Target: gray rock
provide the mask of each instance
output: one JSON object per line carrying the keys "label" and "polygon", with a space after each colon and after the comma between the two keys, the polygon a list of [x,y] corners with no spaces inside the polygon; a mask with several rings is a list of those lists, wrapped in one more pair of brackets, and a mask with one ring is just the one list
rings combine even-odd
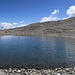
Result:
{"label": "gray rock", "polygon": [[0,71],[0,75],[5,75],[5,74],[1,69]]}
{"label": "gray rock", "polygon": [[62,75],[59,73],[57,73],[57,75]]}

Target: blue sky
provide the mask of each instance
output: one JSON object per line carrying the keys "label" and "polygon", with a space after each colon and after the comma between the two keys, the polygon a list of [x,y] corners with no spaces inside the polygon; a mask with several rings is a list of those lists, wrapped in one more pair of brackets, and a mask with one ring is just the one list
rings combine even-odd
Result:
{"label": "blue sky", "polygon": [[61,19],[65,19],[66,18],[75,16],[75,0],[0,0],[0,28],[4,29],[6,28],[10,28],[14,27],[12,28],[19,26],[23,26],[33,23],[39,22],[52,21]]}

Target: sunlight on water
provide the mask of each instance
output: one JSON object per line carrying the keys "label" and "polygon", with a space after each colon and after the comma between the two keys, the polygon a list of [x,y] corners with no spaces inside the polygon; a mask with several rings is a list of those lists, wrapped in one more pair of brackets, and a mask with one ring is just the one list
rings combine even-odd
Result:
{"label": "sunlight on water", "polygon": [[48,37],[37,37],[29,36],[31,37],[27,36],[1,36],[0,39],[0,62],[1,60],[0,65],[0,67],[22,67],[37,68],[54,68],[64,66],[62,67],[70,65],[72,66],[75,66],[75,39],[68,38]]}
{"label": "sunlight on water", "polygon": [[0,36],[0,39],[5,40],[11,39],[11,38],[15,36]]}

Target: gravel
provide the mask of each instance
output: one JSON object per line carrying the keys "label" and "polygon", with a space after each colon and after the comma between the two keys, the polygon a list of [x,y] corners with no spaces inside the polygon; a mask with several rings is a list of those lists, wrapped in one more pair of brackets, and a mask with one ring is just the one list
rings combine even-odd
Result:
{"label": "gravel", "polygon": [[12,69],[13,68],[5,69],[0,69],[0,75],[75,75],[75,67],[71,67],[67,68],[57,68],[53,70],[49,69],[39,69],[41,70],[35,69],[23,69],[25,68],[17,69],[18,68]]}

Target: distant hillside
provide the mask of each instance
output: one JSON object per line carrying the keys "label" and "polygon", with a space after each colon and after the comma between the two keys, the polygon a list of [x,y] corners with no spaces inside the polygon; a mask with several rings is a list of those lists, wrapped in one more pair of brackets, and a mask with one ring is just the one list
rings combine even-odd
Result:
{"label": "distant hillside", "polygon": [[75,37],[75,17],[74,17],[67,19],[63,20],[55,21],[48,22],[38,23],[31,24],[27,26],[18,28],[10,29],[6,30],[2,30],[0,31],[0,35],[19,35],[23,36],[21,35],[26,36],[71,36]]}

